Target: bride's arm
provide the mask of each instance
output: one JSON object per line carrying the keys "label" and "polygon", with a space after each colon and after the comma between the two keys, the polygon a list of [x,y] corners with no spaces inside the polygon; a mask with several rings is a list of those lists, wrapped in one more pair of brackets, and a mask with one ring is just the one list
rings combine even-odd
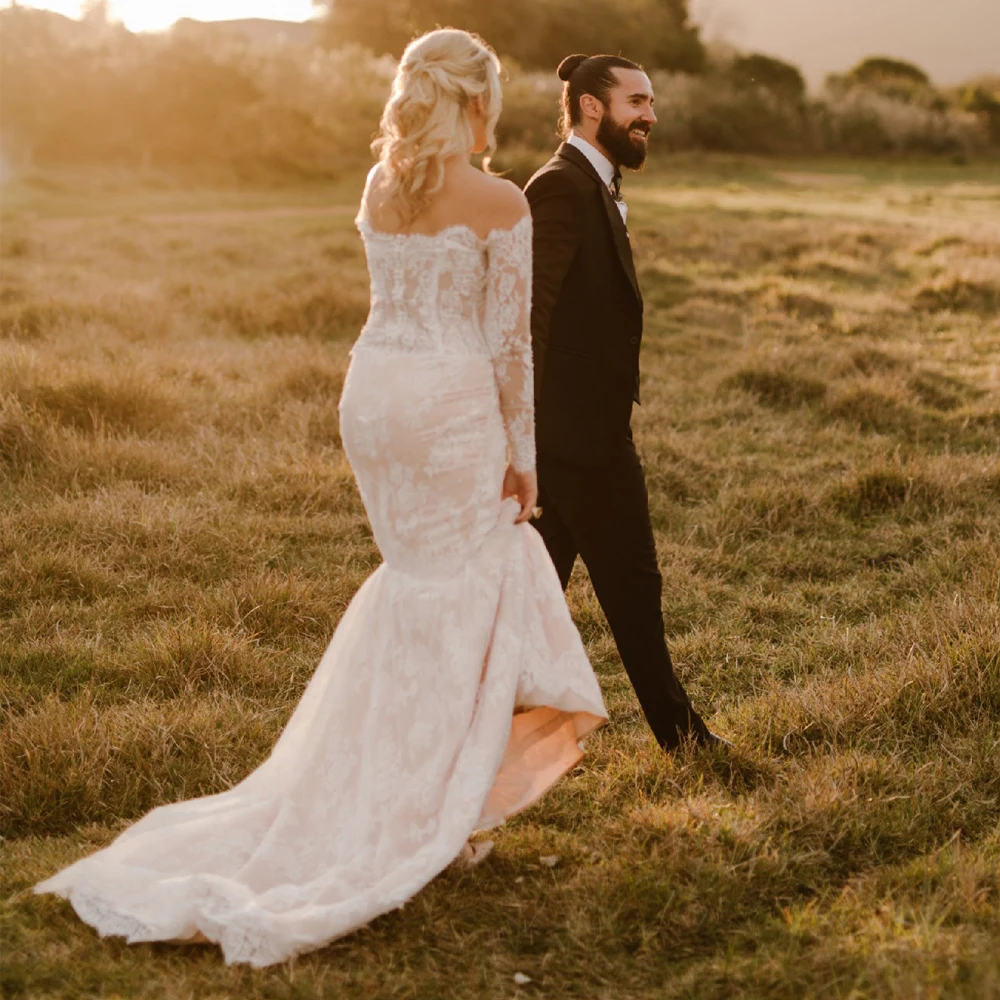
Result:
{"label": "bride's arm", "polygon": [[530,322],[532,274],[532,232],[530,215],[524,214],[510,229],[494,229],[488,240],[488,272],[485,327],[492,357],[512,466],[518,473],[529,473],[535,469],[534,401]]}

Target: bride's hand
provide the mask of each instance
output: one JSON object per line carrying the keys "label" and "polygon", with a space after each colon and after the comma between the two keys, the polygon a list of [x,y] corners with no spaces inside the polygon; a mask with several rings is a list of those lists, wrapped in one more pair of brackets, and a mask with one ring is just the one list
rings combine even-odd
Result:
{"label": "bride's hand", "polygon": [[533,470],[521,473],[508,466],[506,472],[503,485],[502,498],[516,497],[520,504],[521,510],[514,524],[524,523],[533,517],[538,495],[537,473]]}

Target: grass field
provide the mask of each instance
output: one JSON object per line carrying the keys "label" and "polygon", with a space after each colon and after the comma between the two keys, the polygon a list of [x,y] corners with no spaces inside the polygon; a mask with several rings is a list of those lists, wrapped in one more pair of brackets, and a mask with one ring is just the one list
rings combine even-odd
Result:
{"label": "grass field", "polygon": [[351,342],[366,315],[368,284],[352,218],[357,190],[218,194],[17,187],[4,196],[0,290],[0,653],[5,731],[0,756],[3,819],[2,992],[9,999],[118,997],[265,1000],[521,997],[581,998],[1000,998],[1000,178],[972,167],[828,166],[689,159],[628,185],[631,230],[647,304],[643,405],[634,422],[646,465],[665,585],[663,603],[675,660],[696,704],[739,748],[730,764],[709,754],[663,757],[650,738],[587,580],[578,568],[569,599],[611,708],[612,724],[591,740],[584,764],[539,804],[498,832],[496,851],[474,872],[447,871],[406,907],[322,951],[264,971],[225,967],[214,949],[101,941],[60,899],[30,895],[30,885],[103,843],[154,804],[226,788],[266,756],[354,591],[379,560],[338,438],[337,403]]}

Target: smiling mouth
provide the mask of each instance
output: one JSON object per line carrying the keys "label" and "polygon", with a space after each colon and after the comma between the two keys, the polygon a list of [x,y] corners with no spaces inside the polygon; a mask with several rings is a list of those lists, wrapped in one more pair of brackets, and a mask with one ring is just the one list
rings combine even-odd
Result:
{"label": "smiling mouth", "polygon": [[632,137],[638,138],[645,142],[648,140],[649,133],[648,129],[636,126],[629,130]]}

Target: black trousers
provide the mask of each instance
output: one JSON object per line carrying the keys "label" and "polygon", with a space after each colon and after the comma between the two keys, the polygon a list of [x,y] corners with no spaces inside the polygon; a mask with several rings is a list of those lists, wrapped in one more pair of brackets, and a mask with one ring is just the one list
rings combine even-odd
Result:
{"label": "black trousers", "polygon": [[613,634],[623,664],[656,739],[663,748],[674,748],[688,734],[698,740],[707,738],[706,725],[692,707],[684,689],[676,677],[665,640],[661,603],[662,579],[658,567],[643,469],[630,436],[607,466],[587,468],[542,455],[538,457],[540,519],[534,522],[546,545],[565,590],[577,555],[582,557]]}

